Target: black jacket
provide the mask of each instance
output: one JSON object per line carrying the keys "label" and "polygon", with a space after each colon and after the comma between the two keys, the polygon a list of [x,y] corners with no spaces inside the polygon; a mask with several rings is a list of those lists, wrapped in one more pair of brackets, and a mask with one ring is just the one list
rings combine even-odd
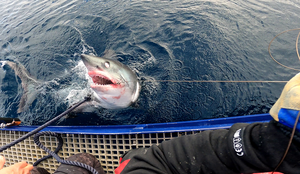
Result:
{"label": "black jacket", "polygon": [[[154,145],[149,148],[144,148],[132,150],[125,154],[121,160],[121,165],[115,170],[116,174],[197,174],[225,174],[246,173],[269,172],[273,170],[279,162],[284,153],[289,141],[289,136],[291,129],[280,124],[274,121],[267,123],[261,123],[245,124],[241,123],[235,124],[229,129],[213,130],[204,131],[198,134],[179,137],[168,141],[163,142],[158,146]],[[298,139],[295,137],[287,156],[278,170],[286,174],[293,173],[293,174],[300,173],[300,145]]]}

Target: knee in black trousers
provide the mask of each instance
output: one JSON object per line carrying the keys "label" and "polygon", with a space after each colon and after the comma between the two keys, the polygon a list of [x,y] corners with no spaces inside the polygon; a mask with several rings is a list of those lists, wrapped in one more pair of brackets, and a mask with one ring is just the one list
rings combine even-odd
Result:
{"label": "knee in black trousers", "polygon": [[[83,163],[92,167],[97,170],[99,174],[105,174],[105,173],[99,162],[96,157],[90,154],[84,153],[80,153],[70,157],[67,159],[66,160],[70,161],[74,161],[78,162]],[[55,174],[90,174],[92,173],[83,168],[71,165],[61,164],[58,168],[54,173]],[[31,174],[49,174],[49,172],[44,169],[39,167],[35,167],[31,172]]]}

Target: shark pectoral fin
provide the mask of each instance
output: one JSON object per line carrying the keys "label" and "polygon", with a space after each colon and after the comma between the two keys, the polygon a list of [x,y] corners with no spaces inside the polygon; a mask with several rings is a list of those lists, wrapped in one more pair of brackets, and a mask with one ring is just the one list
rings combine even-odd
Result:
{"label": "shark pectoral fin", "polygon": [[[77,116],[76,112],[77,114],[77,112],[81,112],[83,108],[82,107],[80,104],[79,106],[70,112],[65,116],[66,119],[71,118],[76,118]],[[70,105],[68,109],[69,109],[79,103],[78,101],[77,103],[75,103],[71,105]]]}
{"label": "shark pectoral fin", "polygon": [[[80,105],[69,113],[66,118],[73,118],[77,117],[77,113],[89,113],[93,112],[98,109],[97,105],[98,106],[97,102],[93,101],[88,101]],[[70,108],[78,103],[75,103],[73,104],[68,108]]]}
{"label": "shark pectoral fin", "polygon": [[20,113],[24,111],[24,110],[28,108],[28,105],[27,108],[25,108],[27,97],[25,94],[24,96],[25,92],[22,96],[20,100],[19,106],[17,112],[18,113]]}
{"label": "shark pectoral fin", "polygon": [[20,113],[28,109],[31,104],[33,103],[36,98],[37,92],[30,92],[30,93],[26,91],[25,90],[20,100],[19,106],[17,112],[18,113]]}

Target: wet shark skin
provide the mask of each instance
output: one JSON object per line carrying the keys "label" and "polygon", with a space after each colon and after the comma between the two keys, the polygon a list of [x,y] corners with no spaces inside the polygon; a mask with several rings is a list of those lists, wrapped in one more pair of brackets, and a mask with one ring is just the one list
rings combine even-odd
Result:
{"label": "wet shark skin", "polygon": [[[125,108],[129,106],[136,101],[139,95],[140,91],[140,85],[137,79],[136,75],[130,68],[123,64],[118,61],[105,58],[88,55],[81,55],[81,57],[86,67],[87,67],[89,76],[94,80],[90,87],[94,90],[99,101],[105,108],[112,109],[116,109]],[[110,84],[97,84],[97,78],[101,78],[99,77],[107,79],[101,81],[110,81]]]}
{"label": "wet shark skin", "polygon": [[[94,83],[90,84],[90,88],[92,89],[92,102],[89,102],[81,106],[73,112],[88,112],[94,109],[104,108],[107,109],[120,109],[125,108],[136,102],[138,98],[140,91],[140,85],[136,75],[130,68],[118,61],[94,56],[89,56],[88,59],[95,59],[97,63],[93,65],[93,62],[86,62],[84,58],[82,60],[88,70],[88,75],[92,77],[99,76],[104,76],[110,79],[112,84],[106,85],[98,85]],[[48,82],[41,82],[32,77],[25,67],[18,62],[4,61],[15,73],[21,80],[21,85],[23,89],[23,93],[19,102],[17,113],[25,112],[32,104],[36,99],[37,96],[40,91],[39,88]],[[110,67],[112,68],[105,69],[105,65],[102,64],[106,62],[110,62]],[[86,57],[84,55],[80,57]]]}

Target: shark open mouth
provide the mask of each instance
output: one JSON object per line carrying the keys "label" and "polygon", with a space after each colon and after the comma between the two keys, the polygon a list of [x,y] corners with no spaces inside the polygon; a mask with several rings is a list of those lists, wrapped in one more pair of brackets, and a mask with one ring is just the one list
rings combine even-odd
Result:
{"label": "shark open mouth", "polygon": [[114,83],[109,79],[107,77],[103,76],[93,75],[95,76],[91,76],[94,83],[94,84],[99,85],[109,85],[116,84]]}

